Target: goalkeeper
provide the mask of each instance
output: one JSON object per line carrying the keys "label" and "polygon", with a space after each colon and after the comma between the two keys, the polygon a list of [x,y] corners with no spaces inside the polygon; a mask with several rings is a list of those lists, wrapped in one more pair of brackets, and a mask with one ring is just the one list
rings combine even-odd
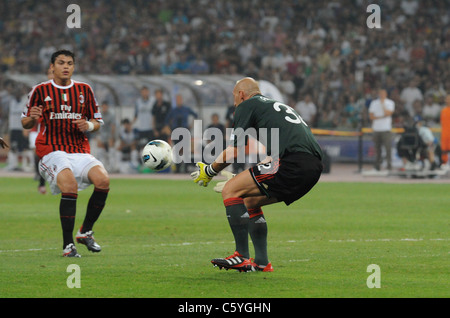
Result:
{"label": "goalkeeper", "polygon": [[[228,221],[235,240],[235,253],[225,258],[218,258],[211,261],[218,268],[235,269],[241,271],[273,271],[267,252],[267,224],[261,207],[267,205],[283,201],[287,206],[304,196],[318,181],[322,172],[322,151],[306,123],[292,108],[279,102],[265,97],[261,94],[258,83],[254,79],[246,77],[238,81],[235,86],[233,92],[235,106],[233,143],[229,146],[209,165],[201,162],[197,163],[198,170],[191,174],[194,182],[206,188],[211,179],[236,159],[239,151],[245,143],[245,132],[249,127],[257,130],[265,128],[267,132],[276,129],[279,133],[279,139],[274,141],[270,137],[265,140],[259,140],[266,148],[268,156],[264,161],[247,170],[231,178],[224,184],[218,184],[217,190],[221,191]],[[248,238],[250,234],[255,252],[254,259],[250,257]],[[277,141],[279,145],[271,144]]]}

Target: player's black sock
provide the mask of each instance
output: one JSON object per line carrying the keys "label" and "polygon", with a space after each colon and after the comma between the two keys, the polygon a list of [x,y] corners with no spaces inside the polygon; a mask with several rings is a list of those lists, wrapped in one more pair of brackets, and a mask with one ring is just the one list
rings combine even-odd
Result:
{"label": "player's black sock", "polygon": [[248,230],[249,218],[247,210],[245,206],[242,198],[230,198],[223,201],[226,208],[226,212],[229,224],[231,228],[235,241],[236,246],[236,250],[245,258],[249,258],[248,237]]}
{"label": "player's black sock", "polygon": [[101,189],[95,188],[93,194],[92,194],[88,203],[86,215],[82,226],[81,233],[85,233],[92,230],[94,224],[99,217],[105,205],[109,189]]}
{"label": "player's black sock", "polygon": [[76,210],[77,194],[75,193],[62,193],[60,203],[60,218],[63,235],[63,250],[69,243],[74,243],[73,238],[73,232],[75,221]]}
{"label": "player's black sock", "polygon": [[267,251],[267,232],[268,234],[267,224],[263,213],[260,207],[259,208],[251,209],[248,210],[250,218],[249,221],[249,233],[253,243],[255,251],[255,263],[259,265],[266,265],[269,263]]}

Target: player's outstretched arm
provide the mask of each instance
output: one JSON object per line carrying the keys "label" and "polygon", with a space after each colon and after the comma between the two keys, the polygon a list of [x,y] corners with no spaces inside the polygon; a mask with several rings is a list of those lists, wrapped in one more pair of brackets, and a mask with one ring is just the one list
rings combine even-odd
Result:
{"label": "player's outstretched arm", "polygon": [[229,146],[222,152],[212,164],[208,165],[202,162],[198,162],[196,165],[198,169],[191,174],[191,178],[195,181],[194,182],[201,186],[206,187],[212,179],[216,175],[234,161],[237,155],[237,147]]}
{"label": "player's outstretched arm", "polygon": [[198,162],[196,165],[198,169],[198,170],[191,173],[191,177],[194,181],[196,183],[200,186],[206,187],[212,179],[213,177],[217,175],[217,172],[212,169],[211,166],[206,164],[202,162]]}

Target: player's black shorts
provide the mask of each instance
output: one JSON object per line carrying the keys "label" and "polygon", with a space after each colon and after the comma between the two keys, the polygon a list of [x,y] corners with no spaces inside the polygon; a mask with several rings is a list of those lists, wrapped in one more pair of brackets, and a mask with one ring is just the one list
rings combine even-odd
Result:
{"label": "player's black shorts", "polygon": [[252,176],[262,194],[270,198],[275,198],[279,201],[283,201],[288,205],[299,199],[311,190],[311,189],[318,181],[323,169],[323,165],[321,160],[315,156],[311,154],[300,152],[286,154],[281,158],[273,162],[265,164],[259,164],[249,169]]}

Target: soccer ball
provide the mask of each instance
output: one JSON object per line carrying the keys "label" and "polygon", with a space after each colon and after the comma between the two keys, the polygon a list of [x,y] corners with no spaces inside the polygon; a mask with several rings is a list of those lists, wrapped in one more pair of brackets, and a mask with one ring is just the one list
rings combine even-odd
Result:
{"label": "soccer ball", "polygon": [[169,167],[173,162],[172,157],[172,149],[170,145],[166,142],[162,140],[152,140],[143,148],[142,153],[142,160],[145,166],[149,168],[154,171],[160,171],[165,169]]}

